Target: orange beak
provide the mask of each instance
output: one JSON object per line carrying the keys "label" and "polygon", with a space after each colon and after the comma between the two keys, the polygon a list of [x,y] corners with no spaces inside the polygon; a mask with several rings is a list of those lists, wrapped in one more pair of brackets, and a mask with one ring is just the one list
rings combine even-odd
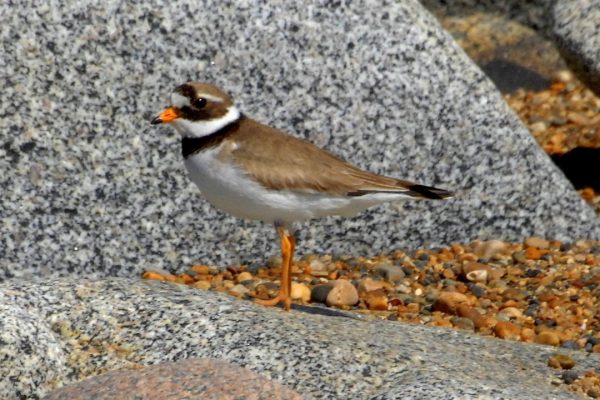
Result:
{"label": "orange beak", "polygon": [[181,113],[179,109],[175,107],[169,107],[163,111],[160,115],[154,118],[150,123],[154,125],[162,123],[167,123],[171,122],[176,119],[181,115]]}

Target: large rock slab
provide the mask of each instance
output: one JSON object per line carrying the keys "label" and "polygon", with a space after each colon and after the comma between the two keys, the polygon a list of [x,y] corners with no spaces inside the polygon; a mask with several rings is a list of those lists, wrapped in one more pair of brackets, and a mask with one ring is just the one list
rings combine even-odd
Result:
{"label": "large rock slab", "polygon": [[515,240],[534,235],[559,239],[600,238],[600,223],[511,112],[494,87],[416,0],[398,2],[300,3],[282,1],[212,4],[155,1],[99,4],[88,2],[15,6],[0,13],[2,52],[0,115],[0,180],[3,233],[0,237],[0,277],[79,273],[129,276],[149,267],[177,270],[195,262],[220,263],[263,260],[276,251],[274,229],[257,222],[242,222],[219,212],[207,204],[186,177],[179,153],[179,139],[171,129],[151,127],[148,120],[166,105],[172,87],[189,79],[213,81],[231,92],[247,114],[309,140],[370,170],[457,190],[456,201],[408,203],[377,207],[353,219],[332,218],[301,226],[299,252],[342,252],[367,255],[397,247],[407,248],[494,237]]}
{"label": "large rock slab", "polygon": [[111,371],[58,389],[45,396],[43,400],[90,400],[138,399],[149,400],[169,400],[194,399],[211,400],[234,399],[263,400],[303,400],[299,394],[256,373],[227,362],[210,359],[196,359],[192,358],[175,362],[163,363],[140,368]]}
{"label": "large rock slab", "polygon": [[[473,336],[455,331],[381,320],[367,321],[341,313],[337,316],[328,316],[294,310],[288,313],[272,308],[266,308],[218,293],[201,291],[172,284],[115,279],[101,281],[60,280],[36,283],[6,283],[0,286],[0,304],[26,308],[41,329],[52,330],[61,351],[43,354],[47,364],[25,364],[17,361],[19,356],[40,356],[45,341],[29,347],[3,345],[3,353],[12,355],[7,362],[0,363],[0,391],[6,399],[18,397],[15,387],[7,373],[16,378],[46,376],[48,363],[65,366],[55,372],[53,381],[37,380],[41,385],[19,393],[28,398],[35,398],[60,386],[111,370],[199,357],[218,359],[244,367],[292,388],[307,398],[386,398],[445,398],[575,399],[579,397],[559,382],[558,373],[547,366],[547,360],[554,348]],[[598,355],[572,351],[578,372],[597,366],[600,359]],[[0,321],[11,330],[12,320],[0,313]]]}
{"label": "large rock slab", "polygon": [[573,0],[569,1],[556,1],[553,10],[553,31],[562,53],[581,78],[596,94],[600,95],[600,3],[596,0]]}

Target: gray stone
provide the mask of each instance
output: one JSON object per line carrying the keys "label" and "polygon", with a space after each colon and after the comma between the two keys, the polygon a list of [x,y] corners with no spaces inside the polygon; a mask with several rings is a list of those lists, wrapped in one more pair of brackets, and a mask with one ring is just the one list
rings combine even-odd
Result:
{"label": "gray stone", "polygon": [[568,1],[556,1],[553,11],[554,24],[553,29],[557,43],[563,55],[578,75],[596,94],[600,95],[600,2],[596,0],[572,0]]}
{"label": "gray stone", "polygon": [[69,360],[67,353],[63,352],[64,344],[57,340],[51,315],[44,319],[36,310],[30,310],[27,301],[16,304],[7,300],[6,296],[19,296],[19,292],[12,292],[3,289],[0,298],[0,398],[5,399],[22,398],[37,398],[56,382],[62,380],[67,373]]}
{"label": "gray stone", "polygon": [[299,394],[254,372],[227,362],[210,359],[196,359],[192,358],[175,362],[158,364],[140,368],[113,371],[69,385],[49,393],[43,400],[104,400],[127,399],[162,400],[196,399],[209,400],[236,399],[269,400],[302,400]]}
{"label": "gray stone", "polygon": [[[238,365],[289,387],[307,398],[430,398],[434,399],[493,398],[528,399],[536,398],[579,399],[567,386],[553,386],[551,382],[557,373],[545,364],[555,348],[474,336],[463,332],[388,321],[348,318],[339,310],[336,317],[319,315],[306,306],[288,313],[276,308],[266,308],[219,293],[196,290],[185,286],[152,281],[139,281],[114,278],[102,281],[83,281],[79,279],[66,279],[43,282],[10,282],[0,285],[0,304],[27,310],[24,319],[35,318],[37,330],[47,331],[52,327],[53,337],[39,337],[39,345],[28,350],[18,346],[9,346],[13,356],[1,366],[18,380],[53,373],[53,379],[36,381],[39,385],[22,388],[18,395],[15,386],[4,374],[0,375],[0,390],[4,398],[36,398],[62,386],[109,371],[194,358],[213,358]],[[584,371],[599,365],[600,355],[565,350],[576,362],[575,370]],[[12,332],[21,319],[0,312],[0,322]],[[36,356],[41,363],[21,363],[20,357],[30,358]],[[47,358],[60,367],[48,372]],[[57,351],[47,354],[47,343],[58,346]]]}
{"label": "gray stone", "polygon": [[387,281],[395,282],[399,281],[405,277],[405,274],[401,266],[394,265],[387,263],[378,263],[374,268],[376,273],[380,274],[383,278],[389,280]]}
{"label": "gray stone", "polygon": [[566,241],[579,238],[600,239],[600,221],[540,149],[488,79],[416,0],[341,3],[257,1],[251,5],[152,0],[122,3],[90,2],[0,6],[1,65],[0,132],[0,217],[4,224],[0,242],[0,278],[78,274],[133,276],[150,267],[181,272],[194,263],[231,264],[264,260],[279,251],[274,229],[257,222],[243,222],[219,212],[206,203],[186,175],[181,161],[178,136],[168,127],[150,127],[149,120],[167,104],[171,89],[189,79],[215,82],[233,95],[244,113],[322,146],[368,170],[455,190],[457,199],[443,202],[410,202],[377,207],[352,219],[330,218],[301,226],[298,252],[370,255],[393,249],[497,238],[520,240],[533,235]]}

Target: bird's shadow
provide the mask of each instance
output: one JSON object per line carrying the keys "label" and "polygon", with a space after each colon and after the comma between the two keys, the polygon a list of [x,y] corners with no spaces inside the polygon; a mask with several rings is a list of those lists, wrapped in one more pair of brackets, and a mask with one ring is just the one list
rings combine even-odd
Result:
{"label": "bird's shadow", "polygon": [[[364,318],[358,315],[340,310],[318,305],[312,305],[292,304],[291,306],[292,310],[314,315],[320,315],[330,317],[341,317],[354,319],[359,320],[363,320]],[[279,307],[283,307],[280,304]]]}

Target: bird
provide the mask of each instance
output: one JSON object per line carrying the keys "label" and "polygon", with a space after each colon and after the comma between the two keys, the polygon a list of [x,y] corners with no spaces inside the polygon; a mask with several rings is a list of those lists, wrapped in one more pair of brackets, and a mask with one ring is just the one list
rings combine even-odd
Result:
{"label": "bird", "polygon": [[170,95],[170,105],[150,121],[152,125],[171,124],[181,136],[181,152],[189,177],[197,186],[205,198],[215,207],[238,218],[261,221],[274,225],[279,238],[282,258],[279,293],[271,299],[253,299],[256,303],[266,306],[282,305],[289,312],[291,305],[291,271],[296,244],[293,228],[295,223],[332,215],[352,216],[367,208],[387,202],[409,199],[447,199],[454,195],[450,191],[368,172],[313,144],[251,118],[241,112],[227,93],[213,84],[202,82],[188,82],[176,87]]}

